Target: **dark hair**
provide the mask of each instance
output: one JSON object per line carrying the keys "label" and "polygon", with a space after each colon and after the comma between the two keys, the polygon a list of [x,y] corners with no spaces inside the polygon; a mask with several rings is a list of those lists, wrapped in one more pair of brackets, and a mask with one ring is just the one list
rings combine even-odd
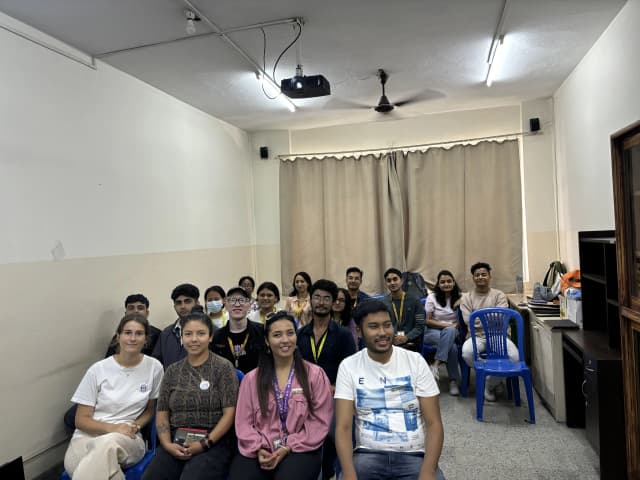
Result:
{"label": "dark hair", "polygon": [[143,303],[147,308],[148,309],[150,304],[148,299],[143,294],[137,293],[139,294],[133,294],[126,297],[124,304],[125,308],[130,304],[138,302]]}
{"label": "dark hair", "polygon": [[209,316],[203,312],[202,306],[197,305],[193,308],[191,313],[180,319],[181,328],[183,329],[188,323],[194,321],[198,321],[204,324],[207,328],[211,337],[213,330],[213,324]]}
{"label": "dark hair", "polygon": [[338,288],[335,282],[325,279],[318,280],[312,285],[309,293],[312,295],[315,291],[320,290],[326,291],[330,293],[332,297],[332,303],[337,299]]}
{"label": "dark hair", "polygon": [[171,298],[174,302],[179,296],[184,296],[189,298],[193,298],[194,300],[198,300],[200,293],[198,288],[194,285],[187,283],[178,285],[174,288],[171,294]]}
{"label": "dark hair", "polygon": [[241,287],[237,286],[229,289],[226,296],[228,297],[232,295],[237,293],[242,295],[243,296],[248,299],[252,299],[248,292],[247,292]]}
{"label": "dark hair", "polygon": [[350,299],[350,295],[347,289],[342,288],[338,288],[338,294],[336,294],[335,300],[338,300],[338,295],[341,291],[345,296],[345,306],[341,313],[340,311],[339,323],[343,326],[347,327],[352,319],[352,307]]}
{"label": "dark hair", "polygon": [[454,286],[450,293],[450,305],[453,306],[461,296],[461,293],[454,276],[450,271],[446,270],[441,270],[437,275],[436,284],[435,282],[434,292],[436,300],[440,306],[445,307],[446,305],[446,296],[445,292],[440,289],[439,284],[440,277],[444,275],[449,276],[454,280]]}
{"label": "dark hair", "polygon": [[204,294],[204,299],[206,302],[206,298],[208,294],[212,291],[219,293],[223,300],[227,297],[226,296],[224,289],[220,286],[218,285],[214,285],[206,289],[205,293]]}
{"label": "dark hair", "polygon": [[370,314],[381,312],[389,313],[387,306],[382,301],[377,299],[369,298],[370,299],[365,299],[358,303],[357,307],[353,310],[352,315],[355,322],[357,326],[360,326],[363,319]]}
{"label": "dark hair", "polygon": [[354,266],[347,268],[345,275],[346,276],[347,276],[351,273],[359,273],[361,278],[363,277],[363,271],[359,268],[355,266]]}
{"label": "dark hair", "polygon": [[488,263],[484,262],[478,262],[472,265],[470,270],[472,275],[473,275],[476,270],[483,268],[487,270],[489,272],[491,272],[491,267]]}
{"label": "dark hair", "polygon": [[248,280],[250,281],[252,285],[252,289],[256,288],[255,287],[255,281],[251,276],[245,275],[240,278],[238,282],[238,286],[242,286],[242,284],[244,280]]}
{"label": "dark hair", "polygon": [[388,275],[392,273],[396,274],[400,277],[402,277],[402,272],[396,268],[391,267],[393,268],[388,268],[384,273],[383,278],[386,279]]}
{"label": "dark hair", "polygon": [[[148,337],[149,333],[149,323],[147,319],[143,316],[137,313],[127,314],[122,317],[116,329],[116,334],[121,334],[126,324],[131,321],[135,321],[143,326],[145,331],[145,337],[149,338]],[[116,353],[120,352],[119,351],[119,343],[116,335],[109,346],[115,348]],[[146,340],[145,343],[146,346]]]}
{"label": "dark hair", "polygon": [[[270,392],[274,392],[273,381],[275,374],[275,367],[272,353],[269,349],[263,348],[260,353],[257,370],[258,398],[260,407],[261,415],[265,417],[268,413],[268,397]],[[308,405],[308,409],[312,414],[314,410],[308,378],[307,368],[301,354],[297,348],[293,352],[294,370],[294,374],[301,386]],[[264,330],[265,342],[267,341],[269,332],[272,324],[277,321],[282,320],[289,320],[295,332],[296,327],[294,317],[285,311],[280,311],[275,314],[266,320]]]}
{"label": "dark hair", "polygon": [[294,296],[297,295],[297,291],[295,287],[295,278],[298,276],[302,276],[305,281],[308,285],[308,290],[312,285],[312,281],[310,276],[307,272],[301,271],[302,272],[297,272],[293,277],[293,289],[290,295],[290,296]]}
{"label": "dark hair", "polygon": [[270,290],[275,296],[278,303],[280,300],[280,293],[278,287],[272,282],[264,282],[258,287],[257,292],[258,296],[261,290]]}

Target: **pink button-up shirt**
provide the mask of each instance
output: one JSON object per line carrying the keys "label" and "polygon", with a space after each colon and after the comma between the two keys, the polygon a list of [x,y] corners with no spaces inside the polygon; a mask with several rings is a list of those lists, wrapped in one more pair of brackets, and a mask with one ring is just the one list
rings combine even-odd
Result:
{"label": "pink button-up shirt", "polygon": [[[294,452],[307,452],[319,449],[328,433],[333,413],[333,405],[331,385],[324,371],[316,365],[305,361],[308,372],[308,379],[314,411],[310,413],[302,388],[294,375],[286,424],[288,433],[287,444]],[[281,424],[273,393],[269,395],[267,416],[262,416],[259,404],[257,390],[257,369],[253,369],[245,376],[240,385],[235,418],[235,426],[240,454],[246,457],[256,457],[261,448],[272,452],[274,439],[282,439]]]}

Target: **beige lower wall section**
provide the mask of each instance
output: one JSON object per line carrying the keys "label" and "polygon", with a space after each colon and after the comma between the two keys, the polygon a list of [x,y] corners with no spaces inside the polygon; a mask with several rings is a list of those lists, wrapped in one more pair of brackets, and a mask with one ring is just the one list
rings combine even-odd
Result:
{"label": "beige lower wall section", "polygon": [[[30,479],[62,459],[47,452],[68,437],[62,422],[62,415],[70,405],[69,398],[89,365],[103,356],[115,328],[123,313],[123,301],[128,294],[142,292],[150,299],[150,322],[161,329],[176,319],[169,293],[178,283],[189,282],[196,284],[203,292],[209,285],[220,284],[226,289],[236,284],[241,274],[255,275],[253,246],[193,251],[83,259],[56,262],[4,265],[0,266],[0,301],[3,306],[0,322],[3,334],[0,340],[0,410],[4,419],[0,434],[0,464],[22,454]],[[267,263],[271,269],[279,259],[279,249],[278,256]]]}
{"label": "beige lower wall section", "polygon": [[[274,283],[279,287],[282,299],[288,295],[292,287],[290,279],[286,279],[285,284],[282,283],[281,274],[281,268],[280,245],[257,245],[256,250],[257,264],[256,273],[257,275],[255,279],[257,283],[256,288],[261,283],[265,281],[270,281]],[[281,304],[284,305],[284,300]]]}

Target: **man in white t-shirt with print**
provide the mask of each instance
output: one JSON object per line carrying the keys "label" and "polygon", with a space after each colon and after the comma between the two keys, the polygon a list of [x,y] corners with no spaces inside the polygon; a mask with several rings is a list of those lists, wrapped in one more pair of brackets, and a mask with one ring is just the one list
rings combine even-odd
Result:
{"label": "man in white t-shirt with print", "polygon": [[[418,353],[393,346],[394,328],[387,307],[380,300],[370,299],[361,302],[354,313],[354,319],[366,348],[342,361],[338,373],[335,392],[336,406],[336,446],[343,473],[343,480],[394,479],[444,480],[444,475],[438,467],[444,436],[439,405],[439,388],[424,358]],[[355,451],[352,442],[352,422],[355,415]]]}

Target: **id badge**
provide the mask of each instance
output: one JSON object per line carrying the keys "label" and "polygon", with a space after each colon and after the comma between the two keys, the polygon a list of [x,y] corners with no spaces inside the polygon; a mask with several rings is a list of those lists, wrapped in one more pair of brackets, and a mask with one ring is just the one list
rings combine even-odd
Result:
{"label": "id badge", "polygon": [[404,333],[404,331],[399,331],[395,334],[398,336],[404,336],[405,331]]}
{"label": "id badge", "polygon": [[282,440],[279,438],[275,438],[272,443],[273,443],[273,450],[274,452],[278,450],[282,445]]}

